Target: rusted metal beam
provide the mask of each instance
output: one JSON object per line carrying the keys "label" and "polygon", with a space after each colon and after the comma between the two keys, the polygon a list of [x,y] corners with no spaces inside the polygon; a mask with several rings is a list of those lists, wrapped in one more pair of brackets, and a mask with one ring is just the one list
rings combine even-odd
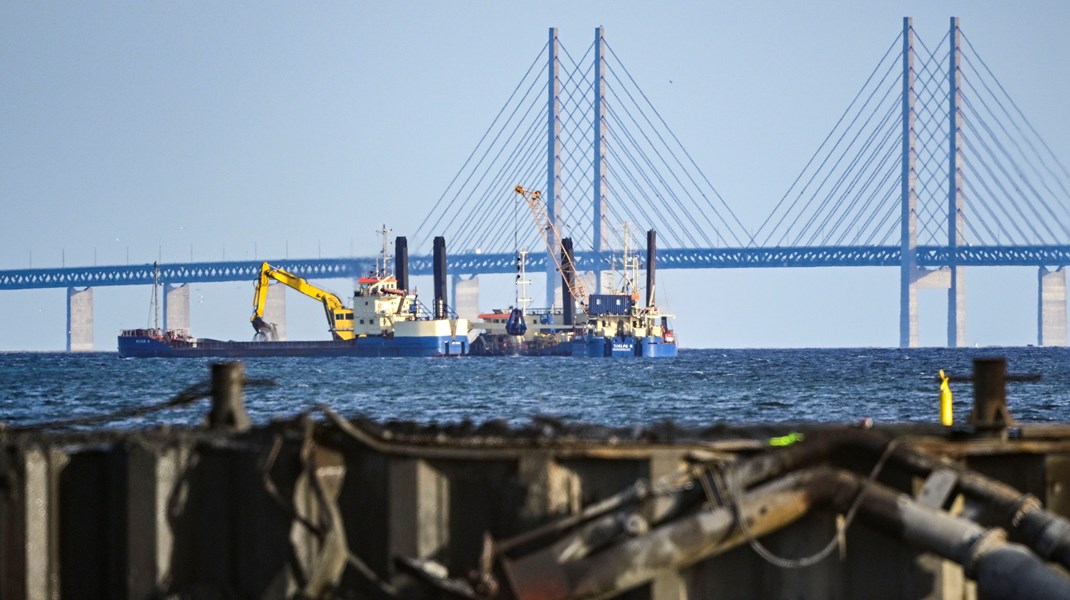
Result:
{"label": "rusted metal beam", "polygon": [[[978,579],[980,594],[993,599],[1070,597],[1070,578],[1044,564],[1042,560],[1023,546],[1008,543],[1002,529],[987,529],[973,522],[924,505],[905,495],[842,470],[818,468],[793,473],[743,494],[730,506],[699,510],[638,536],[626,537],[599,552],[572,561],[555,546],[516,560],[504,560],[503,565],[512,594],[520,600],[540,600],[605,597],[635,588],[668,571],[676,571],[792,523],[813,510],[827,508],[847,513],[857,502],[859,517],[896,539],[961,564],[969,577]],[[736,515],[747,523],[746,530],[739,527]]]}
{"label": "rusted metal beam", "polygon": [[[877,431],[857,429],[815,434],[795,445],[742,461],[726,474],[735,488],[742,489],[793,470],[822,463],[837,455],[845,456],[862,451],[876,458],[889,451],[889,461],[915,475],[926,477],[935,469],[955,467],[899,442]],[[1043,508],[1040,500],[999,481],[969,470],[956,468],[958,479],[956,489],[970,497],[994,508],[1003,519],[1002,526],[1022,534],[1026,543],[1045,559],[1055,560],[1070,570],[1070,521]]]}

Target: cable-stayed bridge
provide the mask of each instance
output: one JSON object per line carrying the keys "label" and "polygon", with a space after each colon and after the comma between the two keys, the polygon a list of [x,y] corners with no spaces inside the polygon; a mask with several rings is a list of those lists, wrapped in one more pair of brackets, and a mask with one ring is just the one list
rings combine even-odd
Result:
{"label": "cable-stayed bridge", "polygon": [[[1062,267],[1070,263],[1070,176],[953,17],[942,40],[926,44],[908,18],[855,94],[792,183],[761,222],[745,225],[658,111],[599,27],[592,43],[579,52],[566,47],[554,27],[494,119],[412,236],[412,274],[430,274],[430,238],[444,234],[450,245],[449,269],[455,276],[514,272],[517,248],[532,250],[527,269],[544,272],[551,285],[558,279],[544,242],[512,190],[517,184],[542,191],[548,215],[560,236],[574,239],[579,269],[587,271],[596,290],[626,241],[634,249],[645,229],[659,231],[659,267],[671,269],[886,266],[901,269],[900,344],[918,345],[917,289],[931,287],[948,289],[948,345],[961,346],[965,338],[965,268],[977,266],[1031,266],[1039,268],[1039,344],[1066,344],[1066,282]],[[0,271],[0,289],[69,287],[68,323],[78,322],[78,287],[151,284],[157,275],[151,265]],[[159,280],[173,284],[255,279],[258,261],[160,265]],[[372,268],[374,258],[271,261],[311,279],[354,277]],[[559,302],[559,284],[547,286],[547,305]],[[560,241],[551,230],[548,244],[558,249]]]}

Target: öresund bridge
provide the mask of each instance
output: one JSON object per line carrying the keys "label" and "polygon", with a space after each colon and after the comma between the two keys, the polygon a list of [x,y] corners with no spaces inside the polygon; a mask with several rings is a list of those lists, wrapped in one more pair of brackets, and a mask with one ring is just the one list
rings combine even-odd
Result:
{"label": "\u00f6resund bridge", "polygon": [[[1038,345],[1067,345],[1066,265],[1070,265],[1070,175],[984,61],[954,17],[941,41],[926,45],[909,18],[772,212],[755,226],[746,227],[645,95],[599,27],[584,52],[570,52],[553,29],[518,84],[412,237],[411,274],[431,274],[430,239],[443,234],[449,242],[454,304],[478,290],[478,274],[514,273],[516,248],[545,249],[541,232],[498,217],[514,208],[513,187],[542,190],[548,216],[562,234],[575,240],[577,266],[596,285],[625,241],[624,222],[637,234],[652,228],[658,231],[660,269],[892,267],[900,269],[900,346],[913,347],[919,344],[917,291],[921,288],[948,289],[947,345],[962,346],[965,338],[965,272],[968,267],[1025,266],[1038,268]],[[164,327],[189,328],[189,283],[255,280],[261,260],[145,265],[46,268],[0,271],[0,290],[67,288],[67,350],[92,350],[92,292],[95,287],[164,283]],[[310,279],[353,278],[373,268],[375,257],[269,261]],[[546,251],[529,255],[528,270],[545,272],[549,283],[560,280]],[[547,306],[560,302],[559,288],[547,285]]]}

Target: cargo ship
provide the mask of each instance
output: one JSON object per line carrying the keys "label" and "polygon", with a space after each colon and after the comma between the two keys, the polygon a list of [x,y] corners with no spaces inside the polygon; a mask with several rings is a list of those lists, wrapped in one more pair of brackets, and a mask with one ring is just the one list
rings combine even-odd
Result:
{"label": "cargo ship", "polygon": [[[540,232],[550,232],[561,241],[561,256],[557,258],[547,238],[547,244],[562,276],[563,309],[529,310],[526,289],[525,250],[517,252],[516,300],[513,308],[481,314],[471,327],[481,333],[472,344],[471,354],[483,356],[519,355],[526,356],[622,357],[669,358],[677,356],[677,339],[669,324],[672,315],[662,313],[655,303],[656,231],[647,232],[646,304],[639,304],[638,282],[639,260],[628,250],[626,225],[620,267],[613,269],[619,279],[614,294],[588,294],[576,272],[571,238],[561,238],[540,201],[540,193],[517,186],[516,192],[526,200]],[[575,311],[577,300],[581,308],[580,315]]]}
{"label": "cargo ship", "polygon": [[670,358],[677,356],[677,343],[675,332],[668,326],[671,315],[662,313],[655,303],[656,233],[653,229],[647,232],[646,294],[645,304],[640,304],[640,294],[637,286],[639,266],[638,258],[629,253],[627,246],[627,229],[619,274],[621,281],[615,294],[590,294],[585,307],[586,321],[573,335],[570,346],[572,357],[625,357]]}
{"label": "cargo ship", "polygon": [[[401,357],[459,356],[467,354],[469,349],[468,320],[449,317],[446,302],[446,259],[444,238],[436,237],[434,243],[434,305],[431,311],[423,307],[415,294],[408,290],[407,242],[405,237],[397,237],[395,247],[396,275],[387,271],[389,259],[384,229],[384,240],[381,265],[358,281],[351,308],[346,306],[337,295],[313,285],[299,276],[264,262],[255,288],[253,313],[250,320],[254,330],[253,341],[227,341],[194,337],[183,331],[164,330],[159,327],[123,330],[118,337],[118,352],[121,357],[143,358],[152,357],[325,357],[334,356]],[[264,307],[271,280],[284,285],[323,303],[332,340],[284,341],[277,339],[276,326],[264,320]]]}

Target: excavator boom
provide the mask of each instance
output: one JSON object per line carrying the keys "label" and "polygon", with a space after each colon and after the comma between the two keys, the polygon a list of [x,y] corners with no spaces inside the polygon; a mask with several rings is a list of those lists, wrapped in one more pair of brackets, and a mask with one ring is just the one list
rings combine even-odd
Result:
{"label": "excavator boom", "polygon": [[273,338],[274,327],[263,319],[264,309],[270,280],[275,280],[305,295],[320,301],[324,306],[330,331],[335,339],[347,340],[354,339],[353,322],[353,311],[346,308],[340,298],[328,291],[313,285],[303,278],[277,267],[272,267],[268,262],[263,262],[255,289],[253,311],[251,322],[258,336]]}

